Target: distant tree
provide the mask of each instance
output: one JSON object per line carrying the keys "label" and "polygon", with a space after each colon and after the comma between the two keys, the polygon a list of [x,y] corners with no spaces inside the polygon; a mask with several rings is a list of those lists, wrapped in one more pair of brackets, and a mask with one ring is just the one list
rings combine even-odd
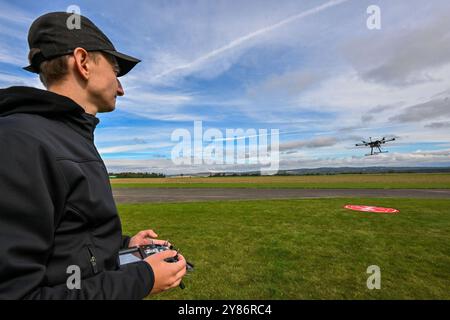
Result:
{"label": "distant tree", "polygon": [[120,178],[164,178],[165,176],[165,174],[159,173],[137,172],[122,172],[118,173],[109,173],[110,178],[111,177]]}

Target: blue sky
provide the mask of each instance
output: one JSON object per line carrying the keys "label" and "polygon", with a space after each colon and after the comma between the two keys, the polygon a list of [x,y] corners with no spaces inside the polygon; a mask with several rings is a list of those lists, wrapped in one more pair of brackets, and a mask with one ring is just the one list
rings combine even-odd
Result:
{"label": "blue sky", "polygon": [[[436,0],[427,2],[412,0],[378,1],[351,0],[329,1],[323,0],[293,1],[191,1],[6,1],[0,0],[0,86],[27,85],[43,88],[36,76],[20,69],[26,64],[27,48],[26,37],[30,23],[41,14],[52,11],[66,11],[70,5],[75,5],[104,31],[119,51],[141,58],[142,62],[121,80],[125,90],[125,96],[118,99],[116,111],[99,115],[101,121],[95,133],[96,144],[110,171],[149,171],[173,173],[215,170],[251,170],[251,166],[175,166],[170,159],[171,151],[176,142],[171,141],[171,134],[176,129],[193,130],[194,120],[202,120],[204,128],[216,128],[224,132],[228,128],[278,129],[280,133],[280,169],[330,166],[446,166],[450,165],[450,28],[450,2]],[[387,146],[389,153],[368,157],[364,156],[367,150],[352,147],[361,139],[383,136],[397,137],[397,141]],[[381,8],[381,30],[369,30],[366,25],[368,6],[374,4]]]}

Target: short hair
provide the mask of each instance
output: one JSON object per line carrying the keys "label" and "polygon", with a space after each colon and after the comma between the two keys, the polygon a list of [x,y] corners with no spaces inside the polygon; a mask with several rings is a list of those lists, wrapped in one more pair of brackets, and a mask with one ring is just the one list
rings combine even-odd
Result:
{"label": "short hair", "polygon": [[[46,88],[59,81],[63,80],[68,73],[68,59],[69,55],[64,55],[48,60],[44,61],[40,64],[39,69],[39,76],[40,80]],[[98,58],[100,54],[102,55],[110,62],[114,65],[118,65],[115,59],[112,55],[107,55],[100,51],[91,51],[87,53],[91,59],[96,63],[98,62]],[[33,47],[29,52],[28,59],[31,63],[32,57],[41,50]]]}

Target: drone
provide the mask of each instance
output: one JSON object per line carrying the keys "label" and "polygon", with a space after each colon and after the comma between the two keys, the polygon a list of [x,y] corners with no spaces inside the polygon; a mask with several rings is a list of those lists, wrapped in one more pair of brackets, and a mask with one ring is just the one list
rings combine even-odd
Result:
{"label": "drone", "polygon": [[[362,140],[362,143],[356,144],[354,145],[357,146],[367,146],[371,148],[371,152],[370,154],[366,154],[366,156],[375,155],[381,153],[386,153],[389,151],[381,151],[383,150],[379,147],[383,144],[390,141],[394,141],[397,139],[393,138],[387,139],[384,137],[381,139],[372,141],[372,139],[373,138],[369,137],[369,142]],[[376,148],[380,151],[377,152],[376,150],[374,153],[374,148]]]}

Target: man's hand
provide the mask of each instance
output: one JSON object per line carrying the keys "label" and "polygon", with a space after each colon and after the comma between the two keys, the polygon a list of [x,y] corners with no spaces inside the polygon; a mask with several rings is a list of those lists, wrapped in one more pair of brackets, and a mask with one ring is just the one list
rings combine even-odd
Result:
{"label": "man's hand", "polygon": [[180,282],[181,282],[183,277],[186,273],[186,261],[184,257],[180,254],[178,254],[178,262],[169,263],[163,260],[177,255],[177,251],[171,250],[167,250],[152,255],[148,257],[144,260],[146,262],[152,267],[154,275],[154,283],[152,291],[151,289],[151,294],[156,294],[169,289],[179,286]]}
{"label": "man's hand", "polygon": [[155,240],[158,236],[154,231],[149,229],[149,230],[140,231],[140,232],[131,238],[129,243],[129,247],[133,247],[147,245],[154,244],[165,245],[170,247],[170,243],[164,240]]}

